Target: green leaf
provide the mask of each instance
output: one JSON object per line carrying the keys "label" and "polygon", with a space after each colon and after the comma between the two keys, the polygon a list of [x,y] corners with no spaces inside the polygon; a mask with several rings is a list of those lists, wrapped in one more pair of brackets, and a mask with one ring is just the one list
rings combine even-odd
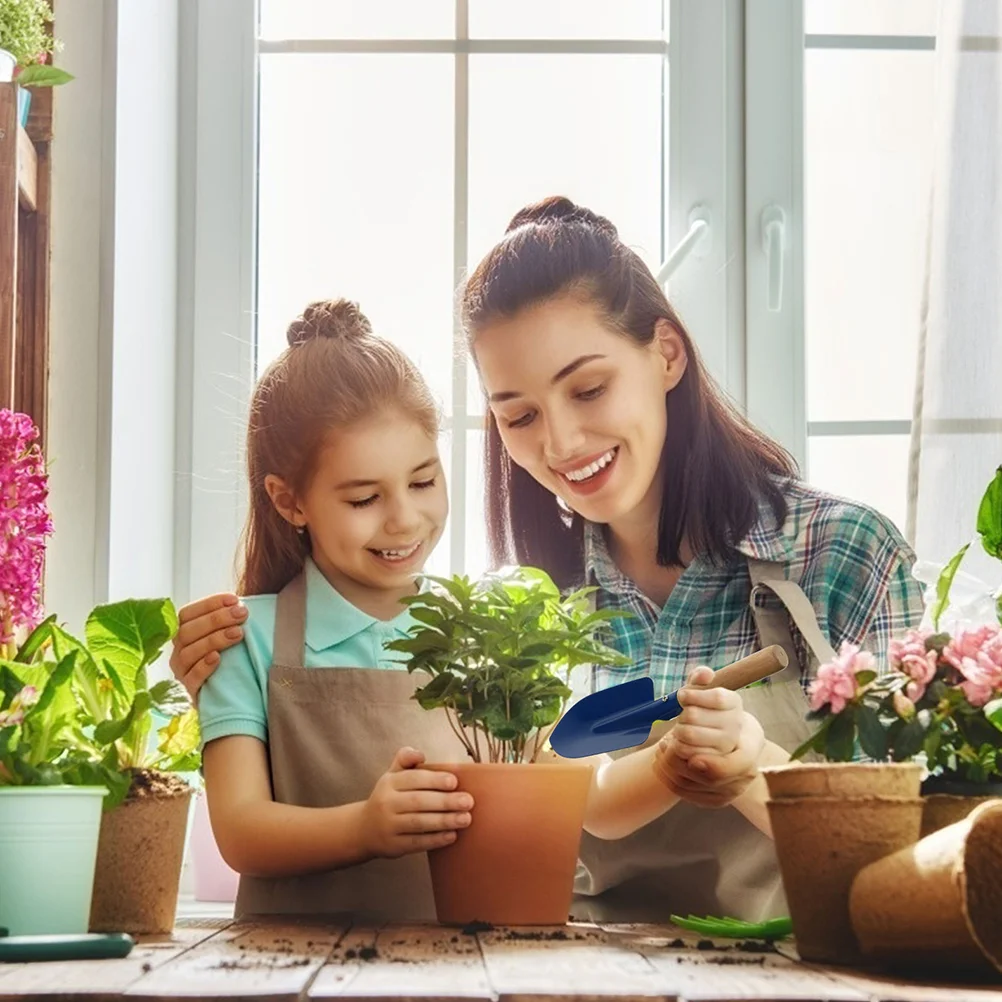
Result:
{"label": "green leaf", "polygon": [[159,742],[158,749],[161,759],[156,763],[158,768],[168,771],[187,771],[188,762],[198,758],[194,754],[198,748],[200,740],[197,711],[192,707],[186,713],[172,717],[170,721],[158,731]]}
{"label": "green leaf", "polygon": [[121,602],[96,607],[88,618],[85,631],[88,648],[97,664],[106,663],[119,675],[127,699],[131,699],[136,692],[136,678],[140,669],[152,663],[177,631],[177,614],[170,599],[130,599]]}
{"label": "green leaf", "polygon": [[859,734],[860,745],[864,753],[875,761],[885,761],[888,753],[886,733],[882,725],[878,714],[871,706],[862,705],[857,708],[856,721]]}
{"label": "green leaf", "polygon": [[119,720],[112,719],[101,722],[94,728],[94,741],[102,746],[114,743],[123,737],[137,720],[149,711],[151,703],[149,692],[139,692],[136,696],[130,707],[126,716]]}
{"label": "green leaf", "polygon": [[936,586],[936,600],[932,608],[932,617],[934,629],[938,629],[939,620],[948,605],[950,588],[957,571],[970,545],[968,542],[951,559],[940,574]]}
{"label": "green leaf", "polygon": [[23,663],[31,663],[35,657],[51,639],[51,628],[57,616],[51,615],[38,625],[29,635],[16,653],[14,660]]}
{"label": "green leaf", "polygon": [[32,64],[23,68],[16,78],[16,83],[23,87],[34,87],[57,86],[65,84],[75,79],[73,75],[62,69],[51,65]]}
{"label": "green leaf", "polygon": [[1002,697],[989,702],[984,706],[983,711],[986,718],[998,729],[1002,732]]}
{"label": "green leaf", "polygon": [[169,716],[181,715],[189,711],[192,707],[191,701],[183,687],[173,679],[167,679],[154,684],[149,691],[152,704],[159,712]]}
{"label": "green leaf", "polygon": [[998,466],[993,480],[989,484],[981,500],[977,515],[976,528],[981,537],[982,544],[986,552],[996,558],[1002,560],[1002,466]]}
{"label": "green leaf", "polygon": [[893,760],[902,761],[915,757],[923,748],[927,726],[923,723],[921,716],[916,716],[901,728],[893,742]]}
{"label": "green leaf", "polygon": [[856,731],[854,707],[849,706],[840,713],[833,716],[831,725],[828,730],[825,745],[825,757],[832,761],[850,761],[853,757],[855,750],[855,735]]}

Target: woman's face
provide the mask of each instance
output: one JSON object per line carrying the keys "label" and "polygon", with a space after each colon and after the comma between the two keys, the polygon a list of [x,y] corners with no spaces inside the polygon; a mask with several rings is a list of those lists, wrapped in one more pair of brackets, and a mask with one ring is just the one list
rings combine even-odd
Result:
{"label": "woman's face", "polygon": [[513,317],[492,323],[478,334],[473,351],[500,435],[513,461],[587,520],[615,525],[626,520],[657,518],[661,496],[659,466],[666,431],[665,394],[676,386],[685,369],[685,349],[677,332],[666,322],[659,322],[656,338],[646,347],[609,329],[595,305],[566,295],[524,309]]}

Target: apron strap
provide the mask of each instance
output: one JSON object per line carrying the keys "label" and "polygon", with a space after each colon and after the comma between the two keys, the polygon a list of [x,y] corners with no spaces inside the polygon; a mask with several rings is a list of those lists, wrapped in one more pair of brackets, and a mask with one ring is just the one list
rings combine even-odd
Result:
{"label": "apron strap", "polygon": [[304,665],[305,645],[306,600],[306,584],[305,573],[301,573],[285,586],[277,597],[272,664],[287,667]]}
{"label": "apron strap", "polygon": [[[763,644],[777,643],[784,647],[790,657],[790,665],[773,678],[782,678],[795,672],[800,663],[789,626],[791,618],[819,664],[834,660],[836,656],[831,644],[821,631],[811,602],[797,583],[783,577],[778,564],[748,558],[748,565],[752,588],[749,603]],[[769,588],[780,600],[785,609],[773,609],[755,606],[755,594],[759,587]]]}

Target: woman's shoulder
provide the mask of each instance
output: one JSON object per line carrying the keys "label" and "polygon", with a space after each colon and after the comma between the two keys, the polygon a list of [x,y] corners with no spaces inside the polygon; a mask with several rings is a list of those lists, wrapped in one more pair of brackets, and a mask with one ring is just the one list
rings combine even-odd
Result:
{"label": "woman's shoulder", "polygon": [[862,502],[831,493],[802,481],[789,481],[782,490],[787,503],[787,514],[784,532],[797,548],[805,551],[805,557],[824,553],[862,558],[868,554],[914,560],[914,553],[897,526],[890,518],[873,507]]}

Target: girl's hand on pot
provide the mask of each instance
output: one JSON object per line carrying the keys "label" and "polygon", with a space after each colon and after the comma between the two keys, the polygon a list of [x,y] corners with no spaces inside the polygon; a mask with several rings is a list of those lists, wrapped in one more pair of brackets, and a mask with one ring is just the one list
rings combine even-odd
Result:
{"label": "girl's hand on pot", "polygon": [[425,757],[423,753],[410,747],[402,747],[396,754],[389,768],[377,781],[364,807],[363,837],[371,855],[392,858],[442,847],[454,842],[458,831],[470,825],[473,799],[467,792],[455,792],[458,780],[451,772],[421,769]]}
{"label": "girl's hand on pot", "polygon": [[173,648],[169,663],[172,672],[194,701],[200,688],[219,664],[219,652],[239,642],[243,636],[242,626],[248,611],[235,594],[222,593],[205,598],[182,607],[179,613],[179,629],[172,642]]}

